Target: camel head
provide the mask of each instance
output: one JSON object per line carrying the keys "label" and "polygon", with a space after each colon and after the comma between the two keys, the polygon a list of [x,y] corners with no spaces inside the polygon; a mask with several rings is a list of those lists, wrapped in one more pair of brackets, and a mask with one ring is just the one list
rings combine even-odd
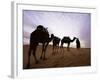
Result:
{"label": "camel head", "polygon": [[55,38],[54,37],[54,34],[51,34],[51,39]]}
{"label": "camel head", "polygon": [[74,38],[74,40],[78,38],[74,37],[73,40]]}
{"label": "camel head", "polygon": [[42,25],[38,25],[37,28],[37,30],[43,30],[44,27]]}
{"label": "camel head", "polygon": [[54,36],[52,33],[50,38],[49,36],[49,42],[51,42],[53,40]]}

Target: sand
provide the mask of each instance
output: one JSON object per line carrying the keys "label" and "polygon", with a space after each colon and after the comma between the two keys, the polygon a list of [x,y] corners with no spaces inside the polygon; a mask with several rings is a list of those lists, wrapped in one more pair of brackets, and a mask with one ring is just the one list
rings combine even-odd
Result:
{"label": "sand", "polygon": [[[79,50],[78,50],[75,48],[70,48],[70,50],[69,52],[65,46],[63,49],[64,50],[58,49],[58,52],[55,52],[55,55],[52,55],[52,46],[49,45],[47,48],[46,55],[47,60],[46,58],[46,60],[42,60],[40,59],[40,55],[42,51],[42,46],[39,46],[37,47],[36,56],[39,61],[39,63],[37,64],[35,64],[34,58],[32,54],[31,55],[30,64],[31,62],[30,67],[30,69],[47,68],[52,68],[67,67],[74,67],[87,66],[91,66],[91,49],[89,48],[82,48]],[[28,51],[29,47],[28,45],[24,45],[23,48],[23,69],[25,69],[27,64],[28,58]]]}

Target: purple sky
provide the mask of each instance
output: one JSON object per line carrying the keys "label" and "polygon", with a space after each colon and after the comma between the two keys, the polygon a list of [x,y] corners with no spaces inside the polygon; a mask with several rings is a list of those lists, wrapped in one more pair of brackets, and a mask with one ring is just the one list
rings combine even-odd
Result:
{"label": "purple sky", "polygon": [[[47,28],[48,28],[49,33],[52,34],[52,33],[56,36],[61,37],[59,38],[63,38],[63,36],[70,36],[72,40],[74,36],[79,38],[81,43],[81,46],[86,48],[90,48],[91,47],[90,42],[91,44],[91,15],[88,13],[83,13],[67,12],[52,12],[42,11],[38,11],[24,10],[23,13],[23,24],[24,38],[23,40],[24,44],[29,44],[29,41],[30,33],[35,30],[38,25],[42,25]],[[71,46],[74,47],[75,47],[75,42],[71,43]]]}

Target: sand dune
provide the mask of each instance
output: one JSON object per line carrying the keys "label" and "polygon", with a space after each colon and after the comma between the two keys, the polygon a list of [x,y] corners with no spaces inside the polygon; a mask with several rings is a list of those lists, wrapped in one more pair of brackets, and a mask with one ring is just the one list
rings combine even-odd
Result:
{"label": "sand dune", "polygon": [[[42,46],[38,46],[36,53],[37,58],[39,61],[39,63],[37,64],[34,63],[34,58],[32,54],[31,55],[30,63],[31,62],[30,68],[32,69],[41,68],[50,68],[65,67],[70,67],[85,66],[90,66],[91,64],[91,52],[90,48],[82,48],[79,50],[78,50],[75,48],[70,48],[70,52],[69,50],[68,52],[66,48],[63,49],[63,52],[60,48],[58,51],[58,54],[56,51],[54,56],[53,54],[52,56],[52,46],[49,45],[47,48],[46,55],[47,60],[43,60],[45,61],[39,59],[40,57],[40,56],[42,50]],[[26,67],[27,61],[28,58],[27,58],[29,46],[28,45],[24,45],[23,48],[23,69],[27,68]]]}

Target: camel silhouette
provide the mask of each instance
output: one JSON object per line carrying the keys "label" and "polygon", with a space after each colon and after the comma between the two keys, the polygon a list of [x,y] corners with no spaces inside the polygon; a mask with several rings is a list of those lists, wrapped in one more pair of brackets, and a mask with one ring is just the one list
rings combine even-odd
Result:
{"label": "camel silhouette", "polygon": [[77,49],[80,49],[80,42],[78,38],[76,40],[76,45]]}
{"label": "camel silhouette", "polygon": [[53,50],[52,54],[56,52],[58,52],[58,50],[59,44],[61,39],[59,37],[55,36],[54,35],[53,42]]}
{"label": "camel silhouette", "polygon": [[29,68],[30,64],[30,60],[31,52],[33,52],[34,60],[35,58],[35,63],[38,63],[38,61],[36,57],[36,50],[39,43],[42,43],[42,52],[40,58],[41,59],[45,60],[43,59],[45,59],[45,54],[47,47],[49,43],[53,38],[53,34],[52,33],[50,38],[49,35],[49,34],[48,30],[41,25],[37,26],[37,29],[31,33],[30,38],[30,42],[28,56],[28,61],[27,68]]}
{"label": "camel silhouette", "polygon": [[61,41],[61,48],[63,48],[63,44],[65,43],[69,44],[67,45],[67,49],[69,52],[70,43],[74,41],[76,38],[75,36],[72,40],[71,40],[69,36],[64,36]]}

